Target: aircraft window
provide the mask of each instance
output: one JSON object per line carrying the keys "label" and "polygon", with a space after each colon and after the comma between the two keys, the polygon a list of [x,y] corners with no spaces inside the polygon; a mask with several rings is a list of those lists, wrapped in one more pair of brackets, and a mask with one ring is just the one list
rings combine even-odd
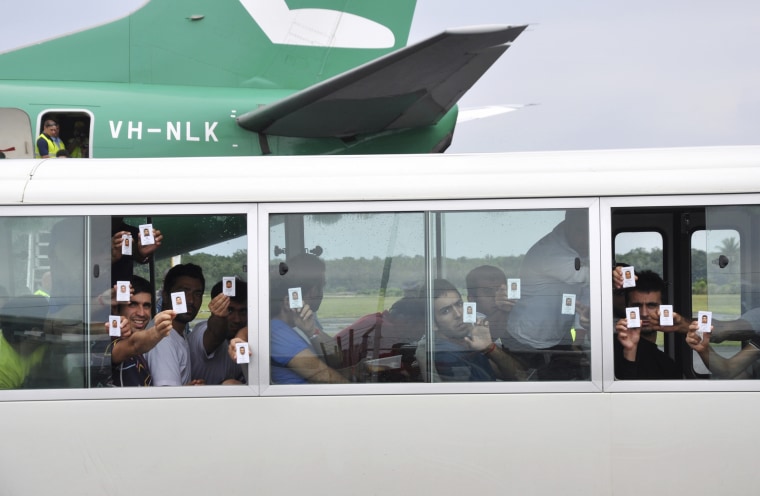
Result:
{"label": "aircraft window", "polygon": [[[188,343],[188,354],[193,355],[193,333],[207,324],[211,288],[224,277],[238,277],[235,285],[238,292],[246,280],[246,220],[244,215],[199,216],[123,217],[97,216],[37,217],[0,217],[0,229],[4,234],[0,243],[0,340],[0,389],[59,388],[87,388],[120,385],[145,385],[133,382],[149,377],[144,372],[133,376],[124,365],[132,365],[139,370],[151,361],[133,354],[118,367],[111,361],[116,345],[114,333],[124,331],[122,345],[128,341],[127,333],[149,333],[154,304],[160,309],[162,299],[155,288],[161,288],[164,276],[172,265],[193,263],[199,265],[206,279],[205,287],[177,283],[185,292],[188,326],[180,340]],[[223,332],[247,325],[246,298],[237,304],[232,297]],[[234,379],[244,382],[243,370],[235,364],[224,364],[226,373],[236,373]],[[170,338],[166,337],[146,350],[146,357]],[[202,369],[186,371],[195,379],[204,378]],[[154,244],[141,237],[144,230],[152,237]],[[121,291],[127,299],[117,304],[121,288],[130,284]]]}
{"label": "aircraft window", "polygon": [[589,300],[588,216],[585,210],[303,214],[270,215],[270,338],[271,380],[272,384],[322,382],[440,382],[552,380],[588,380],[590,375]]}

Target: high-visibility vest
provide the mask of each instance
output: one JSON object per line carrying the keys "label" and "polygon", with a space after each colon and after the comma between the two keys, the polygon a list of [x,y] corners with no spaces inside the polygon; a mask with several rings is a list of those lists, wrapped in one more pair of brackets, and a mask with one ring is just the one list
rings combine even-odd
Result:
{"label": "high-visibility vest", "polygon": [[[48,144],[48,153],[49,157],[55,158],[58,151],[65,148],[64,144],[59,137],[60,146],[53,141],[52,139],[43,133],[38,137],[44,139]],[[35,158],[42,158],[38,147],[35,142]]]}

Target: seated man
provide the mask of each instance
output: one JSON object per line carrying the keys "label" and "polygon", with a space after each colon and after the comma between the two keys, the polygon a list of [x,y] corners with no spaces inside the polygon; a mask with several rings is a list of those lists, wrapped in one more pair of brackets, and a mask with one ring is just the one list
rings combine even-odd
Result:
{"label": "seated man", "polygon": [[[319,332],[312,304],[319,306],[325,282],[324,273],[324,264],[318,257],[311,255],[299,255],[286,264],[274,268],[270,274],[270,348],[271,382],[275,384],[330,383],[343,383],[348,381],[342,374],[328,366],[320,357],[320,351],[316,349]],[[292,288],[301,288],[302,300],[300,308],[290,308],[291,292]]]}
{"label": "seated man", "polygon": [[460,292],[449,281],[442,279],[435,279],[433,287],[433,310],[435,329],[434,355],[435,371],[442,381],[476,381],[515,380],[519,372],[518,364],[512,357],[494,343],[491,336],[488,322],[480,318],[473,324],[465,323],[463,317],[463,303]]}
{"label": "seated man", "polygon": [[151,320],[151,312],[154,295],[152,287],[148,281],[138,276],[131,276],[130,281],[133,292],[130,296],[130,301],[119,303],[118,308],[118,313],[121,317],[121,327],[122,335],[111,343],[109,348],[105,353],[111,357],[111,374],[113,385],[118,387],[141,386],[152,386],[152,379],[147,361],[143,356],[171,332],[173,319],[176,314],[171,310],[167,310],[156,315],[154,325],[148,329],[148,325]]}
{"label": "seated man", "polygon": [[485,315],[489,323],[492,336],[496,338],[501,338],[503,344],[507,345],[507,341],[511,339],[507,329],[507,323],[510,311],[515,304],[515,300],[508,300],[507,295],[507,280],[503,271],[495,266],[483,265],[472,270],[466,275],[467,293],[467,300],[477,304],[477,311]]}
{"label": "seated man", "polygon": [[664,332],[677,332],[683,327],[685,320],[675,312],[673,316],[674,326],[659,326],[659,310],[665,290],[665,282],[653,271],[641,271],[637,276],[636,286],[625,290],[626,307],[639,307],[641,326],[637,328],[628,328],[628,318],[618,319],[616,326],[617,337],[614,348],[615,375],[617,379],[682,379],[682,373],[674,361],[657,347],[656,342],[658,329]]}
{"label": "seated man", "polygon": [[227,352],[230,340],[243,328],[247,326],[247,283],[235,277],[235,296],[231,297],[224,294],[222,281],[215,284],[211,291],[211,301],[208,305],[212,315],[207,321],[196,324],[188,338],[191,356],[192,376],[197,379],[203,379],[206,384],[241,384],[245,382],[241,366],[231,359]]}
{"label": "seated man", "polygon": [[46,345],[25,338],[24,333],[28,331],[41,333],[43,328],[48,306],[47,297],[29,295],[8,299],[0,310],[0,358],[0,389],[13,389],[23,387],[32,370],[41,364],[46,350]]}

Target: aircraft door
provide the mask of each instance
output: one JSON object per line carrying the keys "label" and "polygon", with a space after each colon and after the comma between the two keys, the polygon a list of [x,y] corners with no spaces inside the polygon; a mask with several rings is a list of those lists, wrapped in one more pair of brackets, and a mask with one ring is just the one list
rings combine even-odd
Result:
{"label": "aircraft door", "polygon": [[32,139],[32,135],[31,122],[29,116],[22,110],[15,108],[0,108],[0,149],[4,154],[6,158],[34,158],[34,145]]}

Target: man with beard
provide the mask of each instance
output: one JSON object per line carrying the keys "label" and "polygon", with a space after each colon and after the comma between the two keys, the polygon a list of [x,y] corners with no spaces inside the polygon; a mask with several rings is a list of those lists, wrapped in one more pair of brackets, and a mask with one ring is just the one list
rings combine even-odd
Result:
{"label": "man with beard", "polygon": [[493,342],[488,322],[479,318],[475,324],[465,323],[463,319],[463,301],[460,293],[451,283],[443,279],[435,279],[433,287],[433,311],[435,326],[435,337],[434,350],[435,372],[441,381],[475,381],[516,380],[519,369],[515,360]]}
{"label": "man with beard", "polygon": [[503,271],[496,266],[483,265],[472,270],[466,275],[467,293],[468,301],[477,303],[477,312],[484,314],[488,320],[491,333],[494,338],[501,338],[503,344],[507,344],[507,339],[510,338],[507,328],[509,314],[515,304],[515,300],[507,299],[507,280]]}
{"label": "man with beard", "polygon": [[164,280],[162,295],[164,302],[171,302],[171,293],[184,292],[187,312],[175,315],[172,324],[173,331],[146,354],[154,385],[160,386],[196,385],[205,383],[200,379],[191,380],[191,361],[189,345],[185,337],[187,327],[196,316],[201,306],[205,287],[205,279],[199,266],[190,263],[177,265],[169,270]]}
{"label": "man with beard", "polygon": [[215,284],[211,291],[211,301],[208,305],[212,315],[207,321],[198,323],[188,337],[191,357],[192,376],[197,379],[203,379],[206,384],[238,384],[245,383],[241,366],[231,359],[227,352],[230,340],[243,328],[247,326],[247,283],[235,277],[234,284],[234,296],[228,296],[223,293],[222,281]]}
{"label": "man with beard", "polygon": [[656,346],[657,331],[670,332],[685,332],[689,323],[677,313],[673,312],[673,326],[659,326],[659,311],[666,283],[653,271],[643,271],[638,274],[636,286],[626,290],[626,307],[638,307],[642,326],[638,328],[628,328],[628,318],[619,319],[616,325],[617,338],[615,342],[615,375],[617,379],[682,379],[682,373],[674,361]]}

